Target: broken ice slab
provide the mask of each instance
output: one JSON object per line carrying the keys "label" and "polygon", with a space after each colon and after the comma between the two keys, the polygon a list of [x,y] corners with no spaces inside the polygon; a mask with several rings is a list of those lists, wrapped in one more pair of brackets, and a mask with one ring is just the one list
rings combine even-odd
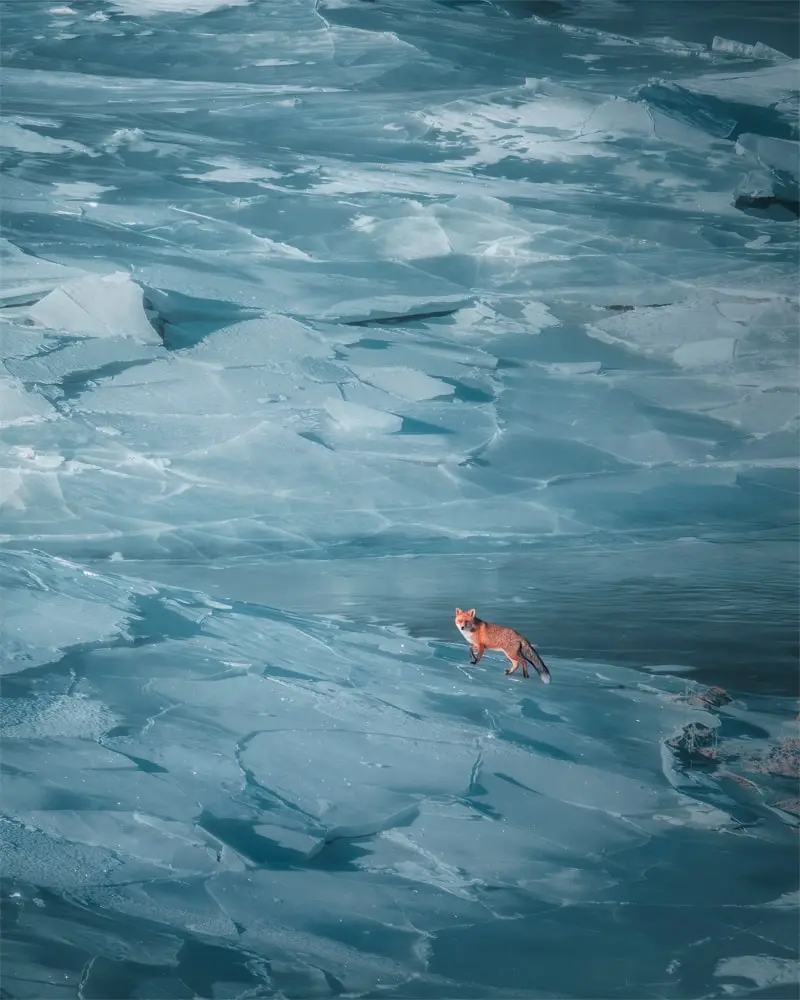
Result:
{"label": "broken ice slab", "polygon": [[790,61],[790,57],[776,49],[759,41],[754,44],[750,44],[716,35],[712,40],[711,51],[747,58],[768,60],[774,62],[781,62]]}
{"label": "broken ice slab", "polygon": [[742,133],[738,138],[736,144],[736,152],[741,153],[747,151],[753,154],[764,167],[784,173],[796,181],[800,175],[800,142],[749,133]]}
{"label": "broken ice slab", "polygon": [[143,290],[124,271],[105,275],[89,275],[61,285],[49,293],[28,309],[28,317],[39,325],[85,337],[128,337],[145,344],[160,344],[161,339],[147,314]]}
{"label": "broken ice slab", "polygon": [[80,268],[67,266],[26,253],[8,240],[0,237],[0,308],[33,302],[50,292],[61,283],[84,276],[86,272]]}
{"label": "broken ice slab", "polygon": [[[35,424],[43,420],[51,419],[56,416],[56,412],[50,403],[38,393],[27,391],[25,386],[16,378],[6,377],[4,366],[0,361],[0,429],[15,425],[26,425]],[[0,498],[6,489],[0,484]]]}
{"label": "broken ice slab", "polygon": [[438,397],[454,395],[454,387],[421,371],[406,367],[351,366],[351,370],[363,381],[396,396],[411,401],[420,401],[434,399]]}
{"label": "broken ice slab", "polygon": [[401,417],[393,413],[376,409],[362,404],[347,401],[340,398],[331,398],[325,402],[325,409],[338,427],[349,433],[361,433],[365,434],[376,433],[396,433],[401,429],[403,421]]}

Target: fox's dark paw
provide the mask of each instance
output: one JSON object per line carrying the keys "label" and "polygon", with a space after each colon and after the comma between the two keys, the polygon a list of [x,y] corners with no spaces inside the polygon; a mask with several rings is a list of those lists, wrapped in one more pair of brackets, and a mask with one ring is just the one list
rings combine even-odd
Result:
{"label": "fox's dark paw", "polygon": [[509,670],[511,669],[505,669],[505,671],[504,671],[506,675],[509,675],[511,671]]}

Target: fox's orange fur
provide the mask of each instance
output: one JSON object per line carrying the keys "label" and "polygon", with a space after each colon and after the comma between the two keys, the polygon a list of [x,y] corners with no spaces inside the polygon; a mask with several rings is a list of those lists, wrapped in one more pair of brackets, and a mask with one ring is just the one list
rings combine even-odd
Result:
{"label": "fox's orange fur", "polygon": [[478,619],[474,609],[464,611],[457,607],[455,617],[455,624],[461,634],[470,644],[471,662],[477,665],[486,649],[502,651],[511,663],[511,667],[505,670],[505,674],[513,674],[521,665],[524,678],[529,678],[528,664],[534,666],[543,682],[549,684],[551,680],[550,672],[535,649],[525,637],[511,628],[498,625]]}

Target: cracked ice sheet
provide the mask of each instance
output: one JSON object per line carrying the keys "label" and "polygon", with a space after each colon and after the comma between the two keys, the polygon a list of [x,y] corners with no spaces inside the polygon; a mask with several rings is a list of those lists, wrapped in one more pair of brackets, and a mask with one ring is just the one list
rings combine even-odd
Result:
{"label": "cracked ice sheet", "polygon": [[765,107],[787,103],[792,97],[796,100],[800,87],[798,83],[798,71],[800,60],[793,60],[774,66],[761,67],[744,72],[740,71],[711,73],[703,76],[680,79],[673,82],[686,89],[698,93],[710,95],[725,100]]}
{"label": "cracked ice sheet", "polygon": [[[398,982],[413,974],[428,977],[435,937],[450,928],[480,924],[498,913],[512,919],[521,902],[496,891],[504,883],[512,893],[517,885],[548,901],[562,903],[565,891],[573,900],[590,899],[617,883],[599,859],[603,855],[612,856],[648,842],[643,832],[610,816],[593,818],[593,812],[570,822],[540,798],[533,823],[517,792],[509,797],[500,796],[486,779],[499,770],[500,760],[489,754],[476,770],[472,759],[460,765],[447,744],[441,750],[450,754],[454,771],[460,768],[464,787],[468,770],[477,784],[468,799],[504,809],[504,819],[492,819],[465,804],[463,794],[423,804],[419,816],[413,812],[395,817],[399,827],[380,835],[374,844],[353,845],[364,858],[357,863],[371,873],[371,885],[344,873],[271,873],[215,875],[204,891],[186,886],[178,898],[153,882],[115,888],[113,894],[84,877],[83,900],[132,917],[157,916],[177,928],[179,933],[201,931],[223,939],[231,936],[232,920],[240,927],[239,945],[284,962],[299,975],[304,962],[326,969],[354,988],[367,988],[376,978]],[[304,766],[303,752],[310,752],[309,777],[325,757],[315,752],[314,732],[309,729],[310,711],[332,713],[368,731],[399,725],[416,740],[436,738],[428,723],[416,722],[385,707],[376,717],[366,676],[344,700],[315,694],[316,680],[305,698],[296,683],[284,689],[284,700],[276,716],[278,697],[269,693],[269,679],[252,678],[253,685],[241,690],[241,680],[219,680],[208,684],[208,698],[199,698],[183,685],[176,688],[162,679],[151,690],[180,700],[183,738],[186,743],[186,713],[195,714],[206,700],[209,712],[205,735],[181,767],[206,772],[200,747],[213,754],[226,751],[220,737],[223,728],[240,731],[264,723],[247,717],[249,712],[278,719],[282,726],[295,720],[306,736],[305,749],[286,759],[269,754],[270,766],[277,766],[281,776]],[[159,841],[143,827],[126,852],[122,826],[114,842],[134,861],[143,854],[149,864],[169,862],[170,870],[183,875],[188,861],[186,844],[198,844],[197,835],[174,821],[160,820],[155,832],[164,831],[169,839],[163,843],[170,851],[163,860],[157,852]],[[148,743],[184,789],[192,779],[187,771],[175,771],[179,757],[162,749],[172,744],[170,715],[163,714],[136,741],[124,739],[116,744],[126,752],[145,755]],[[86,807],[62,829],[61,836],[91,844],[92,839],[107,837]],[[374,694],[384,702],[402,694],[408,705],[425,697],[403,678],[402,688],[384,668]],[[164,817],[166,802],[154,797],[161,783],[157,777],[139,778],[138,803]],[[551,885],[552,857],[555,850],[563,863],[571,856],[575,870],[569,884]],[[106,692],[125,704],[129,714],[136,702],[119,689],[119,679],[131,676],[125,668],[109,676]],[[243,618],[238,626],[221,608],[220,624],[230,643],[250,636]],[[143,674],[182,672],[176,649]],[[262,808],[238,808],[238,814],[257,824],[267,801],[254,785],[249,788]],[[276,851],[282,835],[259,822],[262,850]],[[369,782],[358,788],[360,810],[371,803],[379,819],[381,799],[372,799]],[[322,861],[349,847],[343,839],[312,853]],[[537,783],[530,756],[520,756],[520,778]],[[349,915],[345,921],[347,943],[336,930],[343,901]],[[511,793],[509,757],[503,755],[503,786]],[[355,952],[349,942],[353,934],[371,939],[369,944]],[[350,793],[338,783],[329,792],[342,803]],[[496,697],[489,702],[497,714],[508,710],[508,702]],[[26,813],[27,822],[37,828],[46,818],[40,813]],[[576,790],[592,795],[596,782],[585,783],[578,778]],[[289,816],[272,813],[279,825],[297,816],[295,802]],[[520,739],[531,724],[511,723]],[[586,712],[597,712],[597,702],[586,695]],[[127,797],[119,781],[128,772],[120,772],[114,793]],[[183,655],[187,667],[198,662],[187,649]],[[281,791],[280,782],[262,786],[265,792]],[[296,623],[319,634],[320,623]],[[560,789],[564,779],[555,772],[553,790]],[[623,786],[608,789],[616,803]],[[387,875],[397,879],[396,889],[385,883]],[[511,732],[498,732],[496,739],[509,740]],[[180,816],[173,801],[167,815]],[[473,728],[465,719],[458,723],[461,730]],[[230,645],[227,655],[238,655],[236,645]],[[298,877],[308,881],[298,894]],[[484,882],[491,886],[493,894],[485,896]],[[346,649],[346,633],[336,645]],[[484,847],[476,851],[476,835]],[[193,867],[209,855],[201,853]],[[142,813],[132,821],[142,825]],[[133,674],[131,691],[139,682]],[[285,627],[288,642],[293,629]],[[587,856],[598,860],[586,866]],[[573,831],[565,842],[564,830]],[[538,752],[549,753],[543,744]]]}
{"label": "cracked ice sheet", "polygon": [[[0,369],[0,428],[37,423],[53,417],[55,412],[52,406],[38,394],[27,392],[17,378],[8,377],[3,365]],[[3,492],[7,495],[7,485]]]}
{"label": "cracked ice sheet", "polygon": [[83,275],[82,270],[46,260],[31,254],[27,254],[6,239],[0,239],[0,303],[5,306],[38,298],[50,291],[60,283]]}
{"label": "cracked ice sheet", "polygon": [[[733,202],[790,159],[788,145],[727,139],[733,109],[683,89],[667,114],[643,85],[651,76],[712,81],[731,58],[704,51],[715,32],[680,21],[695,46],[567,30],[488,5],[296,3],[265,12],[258,4],[140,15],[8,7],[6,235],[13,239],[0,335],[11,390],[3,396],[2,529],[12,567],[7,580],[23,671],[5,678],[3,706],[15,774],[4,776],[4,800],[27,819],[12,855],[17,875],[61,891],[76,879],[82,906],[53,917],[63,898],[24,889],[24,930],[8,951],[27,974],[58,939],[57,959],[74,995],[106,995],[124,983],[140,993],[329,995],[394,983],[396,996],[485,996],[504,985],[511,993],[703,996],[743,981],[741,963],[720,979],[718,964],[739,955],[784,960],[796,943],[794,912],[766,906],[791,888],[796,834],[772,807],[769,788],[733,795],[734,783],[664,757],[665,740],[697,721],[737,748],[785,736],[795,703],[751,696],[791,662],[791,545],[796,499],[779,463],[795,460],[793,361],[795,240],[792,226],[742,215]],[[55,330],[23,326],[26,307],[74,279],[118,271],[151,292],[175,341],[170,348],[113,338],[69,344]],[[450,618],[465,584],[487,615],[533,629],[556,678],[550,689],[505,679],[497,656],[471,670]],[[667,701],[701,668],[742,684],[741,706],[708,713]],[[369,777],[357,788],[330,762],[339,742],[352,773]],[[664,303],[665,309],[606,314],[592,306]],[[665,669],[641,689],[642,675],[595,660]],[[47,586],[14,599],[26,566]],[[146,969],[121,964],[112,926]],[[194,588],[193,594],[135,582],[131,574]],[[240,306],[287,313],[240,322]],[[179,291],[205,301],[188,322]],[[58,570],[32,547],[73,557]],[[162,951],[132,944],[164,934]],[[142,313],[117,314],[126,330]],[[104,567],[91,581],[81,561]]]}
{"label": "cracked ice sheet", "polygon": [[[424,522],[436,530],[452,528],[453,513],[433,504],[421,506],[412,483],[422,476],[416,470],[387,476],[389,459],[430,463],[458,461],[484,446],[498,431],[490,404],[479,409],[447,401],[454,388],[411,367],[389,369],[335,364],[327,342],[298,323],[275,317],[238,324],[183,355],[179,364],[147,350],[76,342],[48,356],[15,363],[14,370],[52,396],[55,386],[70,392],[66,413],[84,416],[85,426],[54,430],[53,440],[61,439],[61,454],[20,443],[9,452],[5,483],[14,487],[8,524],[67,537],[82,534],[87,506],[106,521],[107,532],[92,531],[96,543],[129,557],[137,553],[121,539],[132,534],[140,551],[146,540],[188,531],[197,520],[199,491],[203,491],[202,523],[208,524],[209,499],[217,496],[223,530],[237,532],[236,521],[259,519],[272,509],[271,527],[258,530],[307,543],[361,517],[361,528]],[[297,502],[311,472],[319,482],[353,490],[349,514],[337,503],[325,528],[316,519],[320,505],[331,506],[323,497],[307,499],[305,515]],[[464,496],[451,479],[441,476],[440,500],[463,505]],[[81,441],[81,462],[66,459],[65,435],[74,433]],[[439,372],[461,373],[461,355],[453,355],[449,365],[443,357],[435,362]],[[140,516],[126,530],[118,515],[120,499]],[[31,509],[45,510],[40,498],[50,493],[49,517],[31,518]],[[386,442],[369,439],[373,431],[404,431]],[[94,384],[93,372],[102,375],[104,366],[126,369]],[[319,436],[334,449],[297,436],[297,432]],[[526,518],[523,508],[515,515],[509,505],[508,523]],[[209,460],[217,455],[216,474],[209,476]],[[394,512],[389,520],[380,511],[390,503]],[[421,351],[415,364],[426,365],[427,352]],[[373,469],[363,461],[369,456],[378,463]]]}
{"label": "cracked ice sheet", "polygon": [[[0,587],[3,593],[3,613],[0,622],[0,649],[2,653],[2,673],[8,674],[40,666],[58,658],[68,649],[98,642],[108,642],[124,634],[133,608],[128,590],[68,562],[53,565],[51,561],[35,559],[6,551],[0,563]],[[78,707],[87,721],[96,715],[87,703]],[[44,713],[52,720],[60,715],[55,704]],[[64,711],[62,725],[69,722],[69,711]],[[95,706],[102,715],[103,706]],[[147,586],[137,589],[146,593]]]}
{"label": "cracked ice sheet", "polygon": [[[224,605],[187,592],[145,592],[157,600],[176,639],[88,652],[73,698],[88,690],[108,709],[105,735],[87,729],[80,740],[52,728],[49,741],[20,740],[19,711],[12,722],[4,761],[16,771],[6,784],[26,828],[12,827],[24,845],[13,878],[52,882],[47,865],[65,862],[78,875],[62,883],[86,903],[136,919],[162,920],[181,934],[207,933],[225,942],[238,926],[238,946],[285,964],[284,974],[302,976],[319,967],[356,990],[421,975],[433,990],[446,963],[436,952],[443,935],[497,918],[516,919],[523,894],[550,910],[567,899],[591,909],[600,897],[625,902],[634,890],[633,873],[654,863],[665,835],[690,830],[692,851],[730,824],[726,816],[709,823],[661,774],[658,738],[701,713],[663,700],[671,686],[642,688],[635,673],[604,668],[623,688],[587,680],[586,667],[558,660],[559,686],[545,704],[522,689],[521,702],[496,688],[496,670],[457,671],[463,645],[441,662],[427,642],[340,622]],[[619,736],[613,745],[590,731],[598,711]],[[33,701],[24,710],[31,721],[48,718],[49,707]],[[180,894],[167,890],[162,874],[185,879]],[[113,590],[115,578],[93,575],[86,584]],[[245,871],[243,866],[269,859],[270,872]],[[370,875],[368,883],[347,869],[354,865]],[[571,873],[554,881],[553,864]],[[48,562],[42,559],[37,575],[47,580]],[[39,859],[31,869],[27,848]]]}
{"label": "cracked ice sheet", "polygon": [[[113,696],[120,677],[130,676],[133,685],[149,675],[148,697],[163,705],[179,705],[185,745],[189,726],[197,732],[193,756],[165,749],[174,743],[166,734],[178,724],[170,711],[153,713],[137,738],[114,737],[112,744],[123,768],[128,756],[173,773],[179,767],[183,789],[209,787],[218,768],[210,763],[215,752],[239,763],[249,795],[265,794],[283,821],[299,822],[313,836],[356,836],[379,832],[384,826],[413,821],[416,806],[424,797],[465,797],[474,781],[491,784],[490,771],[548,798],[613,815],[620,811],[642,823],[649,812],[669,810],[669,802],[652,798],[636,778],[621,776],[601,791],[591,769],[578,759],[597,760],[602,748],[591,741],[570,753],[534,738],[536,727],[518,720],[500,733],[478,726],[456,710],[438,730],[422,720],[429,694],[401,694],[415,668],[411,659],[404,670],[382,666],[383,685],[374,689],[369,680],[385,652],[351,647],[346,660],[341,653],[349,646],[346,633],[334,643],[310,640],[290,626],[272,622],[268,629],[273,651],[266,662],[253,656],[261,645],[258,631],[225,628],[226,646],[203,639],[209,667],[188,683],[180,677],[192,662],[191,648],[153,651],[132,674],[130,650],[93,654],[99,665],[108,664],[114,684],[101,684],[104,696]],[[536,766],[524,765],[526,744],[560,756]],[[344,754],[351,764],[336,775],[320,771],[320,761]],[[329,696],[345,669],[349,683],[333,702]],[[407,766],[419,758],[418,775],[411,781]],[[503,748],[516,731],[520,750]],[[453,685],[442,677],[442,698]],[[130,720],[134,698],[122,721]],[[606,753],[608,765],[619,767]],[[557,741],[566,746],[566,733]],[[662,715],[663,705],[652,705]],[[129,780],[144,780],[134,773]]]}
{"label": "cracked ice sheet", "polygon": [[[455,482],[439,474],[438,498],[421,502],[415,484],[427,482],[429,477],[413,466],[402,475],[390,469],[376,444],[360,446],[350,458],[353,436],[336,436],[337,454],[265,419],[255,426],[248,419],[223,416],[198,423],[171,417],[168,436],[152,414],[115,418],[103,412],[99,422],[116,430],[117,438],[98,433],[87,461],[76,467],[55,455],[48,467],[34,455],[15,451],[11,457],[20,482],[14,493],[15,509],[7,509],[5,527],[20,539],[34,532],[68,548],[70,539],[84,538],[98,554],[134,558],[173,545],[206,546],[213,534],[230,539],[229,552],[247,551],[262,543],[312,549],[351,531],[376,531],[394,524],[424,524],[452,530],[454,511],[472,512],[476,526],[486,519],[475,500],[465,500]],[[456,447],[450,438],[422,437],[434,455],[450,456]],[[412,439],[403,438],[390,450],[402,457],[425,457]],[[318,497],[306,497],[305,485],[310,473],[329,490]],[[347,510],[330,497],[332,487],[346,490],[351,499]],[[516,516],[509,504],[509,517],[524,521],[525,511],[520,504]],[[207,462],[212,457],[218,462],[215,472],[209,476]],[[442,500],[456,504],[449,513],[441,508]],[[174,455],[183,447],[183,456],[166,459],[165,450]],[[273,490],[278,475],[283,479],[280,491]],[[245,489],[236,484],[242,475],[248,481]],[[132,512],[120,518],[120,504]],[[363,457],[371,452],[376,456],[370,463]],[[477,441],[492,435],[490,427]]]}
{"label": "cracked ice sheet", "polygon": [[179,13],[187,15],[194,15],[205,14],[218,9],[246,4],[250,0],[112,0],[113,5],[126,14],[133,16],[139,15],[152,16],[162,13]]}

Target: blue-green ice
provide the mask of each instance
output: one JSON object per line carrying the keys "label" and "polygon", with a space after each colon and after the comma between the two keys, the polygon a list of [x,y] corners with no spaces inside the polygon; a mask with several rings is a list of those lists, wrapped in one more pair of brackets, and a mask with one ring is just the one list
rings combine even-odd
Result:
{"label": "blue-green ice", "polygon": [[[324,1000],[797,998],[798,992],[798,225],[798,19],[796,2],[644,0],[6,0],[2,5],[0,340],[0,831],[3,1000]],[[502,655],[488,653],[475,668],[452,621],[456,605],[525,633],[551,668],[553,684],[504,676]]]}

